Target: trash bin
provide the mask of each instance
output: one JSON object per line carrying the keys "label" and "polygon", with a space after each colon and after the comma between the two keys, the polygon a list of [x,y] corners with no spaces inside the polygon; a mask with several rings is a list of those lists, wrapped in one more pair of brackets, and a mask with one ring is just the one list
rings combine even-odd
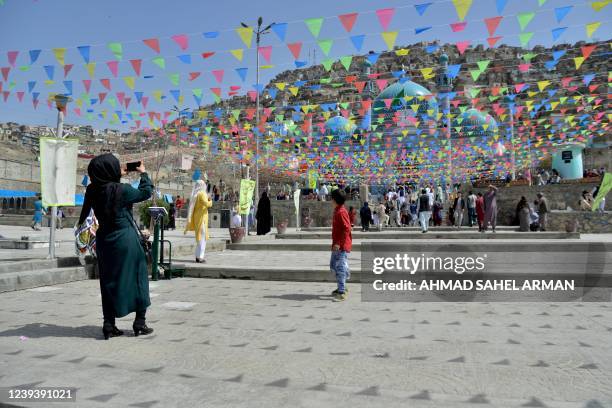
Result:
{"label": "trash bin", "polygon": [[209,218],[209,227],[212,228],[220,228],[221,222],[221,217],[220,213],[210,213]]}

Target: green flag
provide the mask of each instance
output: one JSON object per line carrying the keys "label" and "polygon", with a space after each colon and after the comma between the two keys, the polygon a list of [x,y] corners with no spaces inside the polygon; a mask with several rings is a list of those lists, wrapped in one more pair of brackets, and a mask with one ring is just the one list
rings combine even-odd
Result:
{"label": "green flag", "polygon": [[601,183],[597,194],[594,200],[592,207],[592,211],[596,211],[598,209],[599,205],[604,199],[609,191],[612,190],[612,173],[608,173],[606,172]]}

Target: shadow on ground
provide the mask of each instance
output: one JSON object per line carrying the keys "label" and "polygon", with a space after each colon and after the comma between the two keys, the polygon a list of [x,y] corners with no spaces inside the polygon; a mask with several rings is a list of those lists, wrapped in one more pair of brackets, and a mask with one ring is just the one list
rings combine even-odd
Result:
{"label": "shadow on ground", "polygon": [[16,328],[0,332],[0,337],[7,337],[24,336],[30,338],[61,337],[76,337],[94,339],[103,339],[101,326],[96,326],[90,325],[75,327],[63,326],[41,323],[32,323]]}
{"label": "shadow on ground", "polygon": [[277,299],[295,301],[323,300],[330,300],[331,296],[327,295],[323,295],[301,294],[285,294],[283,295],[273,295],[263,296],[263,298],[273,299]]}

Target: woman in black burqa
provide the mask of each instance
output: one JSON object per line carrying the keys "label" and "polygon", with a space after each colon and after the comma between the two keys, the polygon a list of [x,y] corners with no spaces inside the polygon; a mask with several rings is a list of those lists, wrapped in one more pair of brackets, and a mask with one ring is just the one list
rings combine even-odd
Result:
{"label": "woman in black burqa", "polygon": [[133,328],[135,335],[150,333],[154,330],[145,325],[145,312],[150,303],[147,262],[132,215],[132,204],[144,201],[151,197],[153,185],[147,174],[143,163],[136,169],[140,174],[140,182],[137,189],[128,184],[120,184],[120,178],[126,172],[121,169],[119,160],[111,154],[105,154],[93,158],[88,167],[88,173],[92,182],[87,188],[79,223],[83,222],[92,208],[99,224],[96,236],[96,247],[104,321],[103,332],[105,339],[124,334],[115,326],[115,318],[125,316],[130,313],[136,312]]}
{"label": "woman in black burqa", "polygon": [[271,204],[266,192],[265,190],[262,194],[258,204],[256,216],[257,222],[257,235],[264,235],[271,231],[271,225],[272,217],[271,208]]}

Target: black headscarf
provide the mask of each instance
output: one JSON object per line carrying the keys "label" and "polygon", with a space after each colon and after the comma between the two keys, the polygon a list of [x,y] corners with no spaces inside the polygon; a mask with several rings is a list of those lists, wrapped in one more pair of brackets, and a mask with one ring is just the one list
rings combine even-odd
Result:
{"label": "black headscarf", "polygon": [[121,196],[121,186],[120,182],[121,174],[121,169],[119,160],[113,154],[104,154],[93,158],[88,166],[88,173],[92,183],[87,187],[86,194],[86,199],[89,199],[97,218],[103,222],[110,221],[114,219],[118,210]]}

